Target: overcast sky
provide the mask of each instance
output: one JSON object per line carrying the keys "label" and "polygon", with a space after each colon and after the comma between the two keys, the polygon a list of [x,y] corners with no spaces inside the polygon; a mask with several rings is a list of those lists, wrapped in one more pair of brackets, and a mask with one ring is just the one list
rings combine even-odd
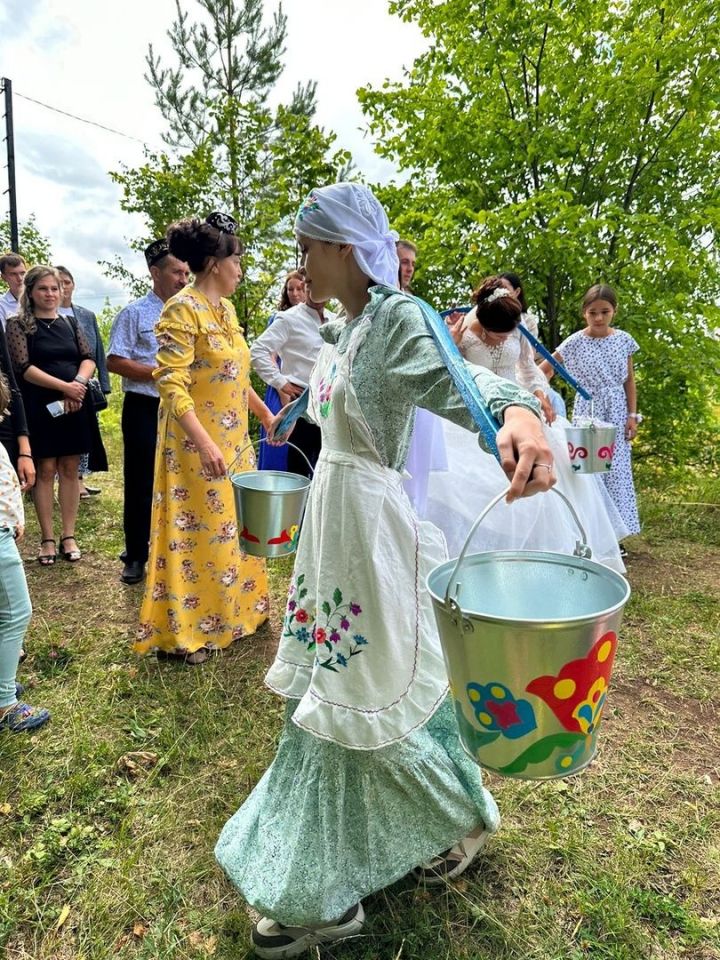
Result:
{"label": "overcast sky", "polygon": [[[119,209],[120,190],[110,180],[107,171],[142,162],[142,145],[53,112],[22,98],[21,94],[116,129],[158,149],[163,122],[153,103],[152,91],[143,78],[148,42],[160,53],[169,50],[166,33],[175,11],[175,0],[122,0],[118,3],[88,0],[0,0],[0,74],[13,81],[18,213],[21,222],[34,212],[39,231],[51,241],[54,260],[68,266],[76,276],[76,301],[99,310],[106,295],[115,303],[126,303],[127,293],[114,281],[104,277],[96,262],[120,254],[131,269],[140,274],[145,265],[125,242],[141,231],[138,220]],[[388,14],[386,0],[285,0],[283,8],[288,20],[286,66],[278,88],[279,97],[286,100],[299,81],[318,81],[318,123],[338,134],[338,145],[350,150],[358,167],[372,180],[388,180],[394,173],[390,166],[376,157],[362,129],[364,122],[354,91],[366,83],[378,85],[387,77],[398,80],[426,43],[417,29]],[[1,144],[0,189],[7,188],[5,143]],[[196,0],[183,0],[183,6],[192,13]],[[7,214],[7,196],[1,197],[2,217]],[[266,0],[266,11],[273,11],[276,3]]]}

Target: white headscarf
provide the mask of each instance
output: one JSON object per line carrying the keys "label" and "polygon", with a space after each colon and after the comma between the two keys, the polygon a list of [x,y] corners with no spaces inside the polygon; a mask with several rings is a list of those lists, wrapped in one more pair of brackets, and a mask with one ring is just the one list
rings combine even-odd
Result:
{"label": "white headscarf", "polygon": [[396,250],[397,233],[390,230],[387,216],[382,206],[369,188],[355,183],[342,182],[315,189],[310,193],[298,212],[295,223],[295,232],[299,235],[318,240],[335,243],[352,245],[352,251],[356,261],[363,272],[376,283],[398,288],[399,261]]}

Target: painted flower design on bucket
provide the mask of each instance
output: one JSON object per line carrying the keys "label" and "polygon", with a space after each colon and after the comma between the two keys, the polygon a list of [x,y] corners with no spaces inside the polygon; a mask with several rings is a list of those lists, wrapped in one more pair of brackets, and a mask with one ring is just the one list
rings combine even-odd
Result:
{"label": "painted flower design on bucket", "polygon": [[526,691],[540,697],[549,707],[566,730],[586,735],[594,733],[600,721],[612,670],[617,643],[617,635],[611,630],[598,639],[586,657],[565,663],[557,676],[547,675],[536,678],[527,685]]}
{"label": "painted flower design on bucket", "polygon": [[486,766],[508,776],[521,777],[527,769],[545,763],[555,755],[551,763],[558,775],[572,774],[582,768],[594,754],[598,730],[608,690],[617,644],[617,635],[609,630],[595,642],[586,656],[566,663],[556,675],[546,675],[535,678],[525,688],[526,692],[536,696],[545,703],[564,729],[540,738],[528,737],[518,755],[501,767],[489,762],[484,749],[500,737],[518,739],[537,730],[535,707],[527,701],[516,698],[508,687],[499,682],[467,684],[466,693],[475,713],[476,725],[472,726],[462,716],[460,704],[456,703],[462,739],[467,749]]}
{"label": "painted flower design on bucket", "polygon": [[568,746],[562,750],[561,754],[555,762],[555,767],[558,773],[565,774],[576,772],[577,768],[581,766],[583,762],[592,757],[594,752],[597,728],[592,735],[579,738],[575,743]]}
{"label": "painted flower design on bucket", "polygon": [[532,705],[527,700],[516,699],[508,687],[498,682],[492,682],[485,685],[470,682],[467,686],[467,694],[478,722],[482,728],[488,732],[498,732],[510,739],[517,739],[536,729],[536,720]]}

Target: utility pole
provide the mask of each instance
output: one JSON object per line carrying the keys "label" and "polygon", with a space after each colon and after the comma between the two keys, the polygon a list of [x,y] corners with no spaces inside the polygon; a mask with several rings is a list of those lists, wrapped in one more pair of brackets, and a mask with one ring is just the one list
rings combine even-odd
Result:
{"label": "utility pole", "polygon": [[1,82],[4,95],[6,136],[7,152],[8,187],[5,193],[9,194],[9,211],[11,250],[19,254],[19,244],[15,171],[14,131],[13,124],[12,99],[12,82],[7,78],[2,78]]}

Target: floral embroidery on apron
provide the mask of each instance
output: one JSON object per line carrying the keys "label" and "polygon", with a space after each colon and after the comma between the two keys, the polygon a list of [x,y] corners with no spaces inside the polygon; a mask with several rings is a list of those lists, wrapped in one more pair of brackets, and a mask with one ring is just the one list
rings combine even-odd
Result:
{"label": "floral embroidery on apron", "polygon": [[323,444],[300,537],[277,656],[265,679],[269,687],[282,696],[301,699],[292,721],[317,736],[354,749],[374,749],[403,739],[429,719],[447,694],[447,678],[425,579],[430,570],[445,558],[444,539],[434,526],[418,521],[402,488],[402,475],[383,465],[352,385],[352,364],[367,335],[372,335],[372,316],[363,316],[357,322],[344,353],[331,343],[323,347],[311,377],[308,415],[321,425]]}

